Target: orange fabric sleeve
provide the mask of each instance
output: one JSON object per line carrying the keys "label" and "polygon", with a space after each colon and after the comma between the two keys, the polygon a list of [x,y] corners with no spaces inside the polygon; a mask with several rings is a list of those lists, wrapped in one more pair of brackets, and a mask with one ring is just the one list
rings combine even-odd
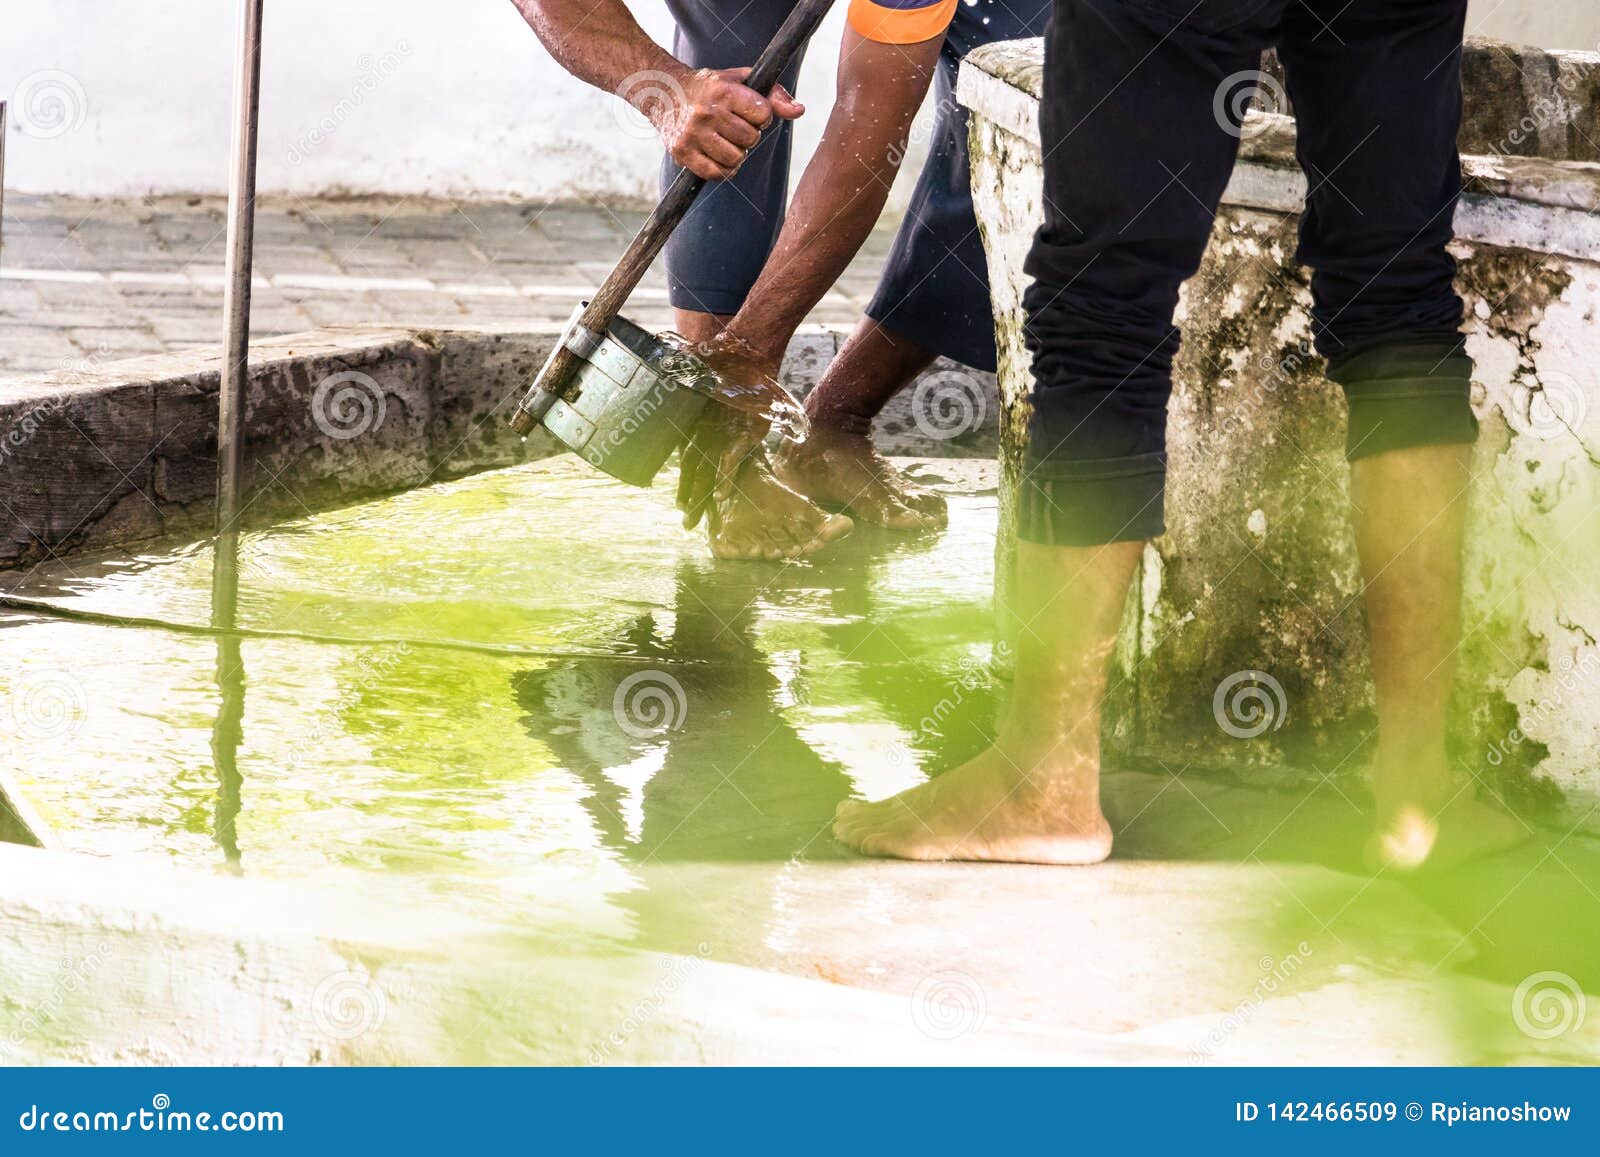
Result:
{"label": "orange fabric sleeve", "polygon": [[918,43],[942,35],[951,22],[958,0],[937,0],[914,7],[895,7],[870,0],[850,0],[847,16],[850,24],[861,36],[877,42],[891,44],[907,44]]}

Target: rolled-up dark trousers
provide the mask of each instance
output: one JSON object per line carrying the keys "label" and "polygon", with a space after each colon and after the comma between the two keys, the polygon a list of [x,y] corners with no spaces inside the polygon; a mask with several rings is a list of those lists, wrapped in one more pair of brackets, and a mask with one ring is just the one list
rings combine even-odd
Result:
{"label": "rolled-up dark trousers", "polygon": [[1024,297],[1034,380],[1019,516],[1022,539],[1049,544],[1088,545],[1153,537],[1163,531],[1166,411],[1179,332],[1172,322],[1180,285],[1197,270],[1242,136],[1240,89],[1272,93],[1277,82],[1258,73],[1262,50],[1276,45],[1297,123],[1297,154],[1309,187],[1299,230],[1298,260],[1311,268],[1314,344],[1349,401],[1347,455],[1353,459],[1413,446],[1472,442],[1478,431],[1469,403],[1472,366],[1461,340],[1462,302],[1453,289],[1455,264],[1448,251],[1461,179],[1455,140],[1461,111],[1460,54],[1467,0],[1056,0],[1047,39],[1041,120],[1045,214],[1025,267],[1033,280]]}

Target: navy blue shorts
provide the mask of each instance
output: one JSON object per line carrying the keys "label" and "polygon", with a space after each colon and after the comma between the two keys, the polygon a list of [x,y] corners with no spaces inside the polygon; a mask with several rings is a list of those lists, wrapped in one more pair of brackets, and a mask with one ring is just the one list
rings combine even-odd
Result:
{"label": "navy blue shorts", "polygon": [[[995,369],[994,326],[984,254],[972,207],[967,146],[967,115],[954,98],[959,60],[975,47],[996,41],[1044,35],[1051,0],[962,0],[947,31],[934,86],[937,113],[926,159],[867,315],[925,349],[979,369]],[[670,302],[677,308],[717,314],[735,314],[758,276],[781,229],[787,197],[793,127],[784,122],[765,135],[733,179],[708,186],[666,247]],[[667,0],[678,25],[673,53],[690,67],[727,68],[751,64],[793,7],[793,0]],[[662,169],[663,189],[679,171],[668,159]],[[794,92],[799,60],[783,80]]]}

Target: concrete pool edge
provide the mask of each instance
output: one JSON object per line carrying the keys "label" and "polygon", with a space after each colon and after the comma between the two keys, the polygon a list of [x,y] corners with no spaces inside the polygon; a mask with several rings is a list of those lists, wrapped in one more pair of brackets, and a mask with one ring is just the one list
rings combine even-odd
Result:
{"label": "concrete pool edge", "polygon": [[[257,525],[472,473],[547,457],[559,446],[541,430],[523,443],[502,420],[549,354],[558,324],[458,328],[333,327],[254,341],[245,412],[245,522]],[[85,366],[0,381],[0,528],[0,571],[78,552],[160,537],[206,535],[213,524],[219,351],[209,348]],[[908,389],[886,410],[875,427],[888,453],[935,457],[993,456],[997,410],[993,377],[940,361],[922,376],[934,389]],[[818,381],[845,338],[844,328],[811,325],[792,340],[782,375],[785,386],[802,395]],[[941,422],[934,410],[952,403],[974,417],[955,428]]]}
{"label": "concrete pool edge", "polygon": [[[1316,869],[1289,870],[1294,892],[1344,897],[1338,932],[1289,925],[1246,936],[1238,920],[1284,890],[1283,866],[1269,873],[1214,866],[1114,863],[1092,873],[1021,865],[793,864],[784,870],[790,899],[811,923],[791,962],[729,960],[705,943],[669,950],[636,947],[556,921],[513,931],[485,926],[433,902],[397,906],[378,888],[313,888],[302,882],[236,878],[154,863],[0,846],[0,971],[9,981],[0,1023],[0,1065],[69,1064],[389,1065],[1114,1064],[1315,1064],[1340,1047],[1358,1048],[1362,1063],[1463,1063],[1456,1017],[1488,1013],[1506,1049],[1495,1063],[1586,1063],[1596,1045],[1593,1033],[1545,1043],[1520,1037],[1506,1014],[1510,985],[1458,974],[1427,980],[1385,959],[1397,934],[1412,953],[1452,940],[1450,925],[1402,903],[1420,922],[1386,923],[1378,914],[1401,897],[1391,883],[1379,908],[1346,911],[1370,889],[1360,879]],[[1144,949],[1152,925],[1175,920],[1189,933],[1216,933],[1205,968]],[[875,922],[842,937],[884,892],[907,911],[920,911],[937,937],[905,940]],[[1067,902],[1079,918],[1054,932],[1018,932],[1028,908]],[[1111,979],[1116,1013],[1089,1017],[1070,990]],[[976,920],[1004,895],[990,945],[941,939]],[[1075,948],[1090,931],[1105,937],[1112,978]],[[1031,967],[1016,955],[1030,945],[1039,958]],[[1062,992],[1038,982],[1059,974]]]}
{"label": "concrete pool edge", "polygon": [[0,1065],[49,1063],[196,1064],[993,1064],[1016,1063],[1179,1063],[1181,1050],[1069,1028],[990,1018],[985,1034],[938,1042],[935,1054],[904,996],[712,959],[587,941],[512,937],[436,907],[377,908],[368,897],[280,882],[218,877],[160,865],[0,845],[0,969],[10,980],[0,1032]]}

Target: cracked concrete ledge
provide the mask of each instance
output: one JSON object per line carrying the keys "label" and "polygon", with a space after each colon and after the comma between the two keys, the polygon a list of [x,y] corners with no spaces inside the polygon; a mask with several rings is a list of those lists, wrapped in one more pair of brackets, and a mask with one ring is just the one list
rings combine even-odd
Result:
{"label": "cracked concrete ledge", "polygon": [[[1293,261],[1296,216],[1305,187],[1292,169],[1292,121],[1255,118],[1199,273],[1184,288],[1176,317],[1184,331],[1169,416],[1168,532],[1148,553],[1117,658],[1129,676],[1109,702],[1107,742],[1120,757],[1229,768],[1264,777],[1360,772],[1371,746],[1371,688],[1343,453],[1344,402],[1311,349],[1308,273]],[[1475,456],[1460,705],[1453,737],[1459,762],[1534,811],[1587,813],[1600,794],[1600,541],[1593,522],[1600,490],[1600,330],[1600,215],[1600,167],[1563,144],[1554,158],[1475,157],[1465,163],[1470,188],[1458,211],[1458,288],[1467,303],[1466,344],[1475,361],[1474,406],[1484,429]],[[1010,506],[1024,439],[1030,363],[1018,324],[1024,257],[1042,214],[1035,108],[1042,63],[1040,42],[1020,41],[977,49],[964,63],[957,94],[973,112],[973,177],[999,327],[1002,454],[1000,574],[1008,574]],[[1550,67],[1582,72],[1589,96],[1562,110],[1563,122],[1600,139],[1600,103],[1591,99],[1600,55],[1568,53]],[[1230,677],[1267,672],[1265,723],[1258,729],[1228,712],[1252,704],[1226,695]],[[1501,111],[1469,118],[1474,125],[1502,124],[1518,94],[1478,91],[1468,99]],[[1551,54],[1520,52],[1533,66]]]}
{"label": "cracked concrete ledge", "polygon": [[[460,329],[336,327],[253,342],[244,422],[246,518],[251,525],[556,453],[560,446],[542,430],[522,443],[502,419],[541,367],[561,327],[548,324]],[[0,569],[30,564],[40,559],[162,536],[203,535],[214,521],[216,411],[220,356],[213,350],[156,355],[0,382]],[[994,454],[997,409],[993,377],[941,361],[881,415],[875,431],[888,452],[929,457]],[[792,343],[782,373],[786,385],[803,395],[819,379],[844,339],[842,329],[809,325]],[[964,401],[979,419],[952,431],[940,407]]]}
{"label": "cracked concrete ledge", "polygon": [[[553,444],[541,437],[524,445],[494,416],[519,383],[532,379],[556,332],[414,331],[376,327],[321,330],[255,342],[245,405],[244,488],[252,523],[550,452]],[[217,351],[157,355],[10,381],[0,387],[0,492],[6,496],[0,540],[0,566],[26,564],[41,557],[167,534],[205,533],[214,521]]]}

